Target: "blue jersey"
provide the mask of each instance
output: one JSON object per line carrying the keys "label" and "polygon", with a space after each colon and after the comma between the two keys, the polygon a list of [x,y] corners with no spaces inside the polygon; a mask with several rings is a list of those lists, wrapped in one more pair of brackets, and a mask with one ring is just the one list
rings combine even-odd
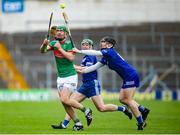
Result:
{"label": "blue jersey", "polygon": [[[95,69],[95,71],[88,73],[82,74],[82,79],[83,83],[78,90],[78,92],[84,95],[89,98],[95,96],[100,95],[100,85],[97,79],[97,72]],[[81,63],[81,66],[85,66],[88,67],[93,65],[97,63],[97,60],[95,56],[85,55]]]}
{"label": "blue jersey", "polygon": [[102,49],[101,51],[103,55],[103,57],[100,61],[102,64],[106,65],[111,69],[115,71],[121,76],[123,80],[130,80],[137,76],[138,76],[138,75],[135,69],[122,58],[119,53],[116,52],[114,48],[105,48],[107,49]]}
{"label": "blue jersey", "polygon": [[[81,61],[81,66],[85,66],[88,67],[93,65],[97,63],[97,60],[95,56],[85,55],[83,58],[82,63]],[[82,81],[85,82],[95,80],[97,80],[97,71],[94,71],[89,73],[83,74],[82,75]]]}

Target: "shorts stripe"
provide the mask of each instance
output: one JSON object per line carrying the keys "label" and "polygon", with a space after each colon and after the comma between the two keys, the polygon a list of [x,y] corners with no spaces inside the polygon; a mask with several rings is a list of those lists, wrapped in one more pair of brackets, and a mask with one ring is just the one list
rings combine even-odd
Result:
{"label": "shorts stripe", "polygon": [[97,95],[101,94],[99,93],[98,82],[97,80],[94,80],[95,86],[96,95]]}

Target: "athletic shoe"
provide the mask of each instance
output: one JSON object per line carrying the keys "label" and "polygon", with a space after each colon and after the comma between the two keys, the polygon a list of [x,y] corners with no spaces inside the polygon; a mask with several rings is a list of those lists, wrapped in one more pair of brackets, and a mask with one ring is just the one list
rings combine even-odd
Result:
{"label": "athletic shoe", "polygon": [[140,124],[137,124],[138,128],[137,130],[143,130],[146,126],[147,124],[144,122]]}
{"label": "athletic shoe", "polygon": [[145,121],[146,120],[148,115],[150,111],[149,109],[145,108],[145,110],[141,113],[142,115],[143,120]]}
{"label": "athletic shoe", "polygon": [[125,109],[124,114],[128,116],[131,121],[132,118],[132,114],[128,109],[126,106]]}
{"label": "athletic shoe", "polygon": [[88,107],[85,111],[85,115],[87,122],[88,127],[91,123],[92,121],[92,110],[89,108]]}
{"label": "athletic shoe", "polygon": [[73,127],[73,131],[76,131],[83,130],[83,125],[79,124],[75,124]]}
{"label": "athletic shoe", "polygon": [[66,129],[68,127],[65,127],[62,123],[61,121],[59,125],[52,125],[50,126],[54,129]]}

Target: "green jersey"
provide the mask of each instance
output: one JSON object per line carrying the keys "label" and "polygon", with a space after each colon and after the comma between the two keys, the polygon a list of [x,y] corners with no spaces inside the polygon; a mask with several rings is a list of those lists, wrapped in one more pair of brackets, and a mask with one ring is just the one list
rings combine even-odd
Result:
{"label": "green jersey", "polygon": [[[53,51],[55,58],[57,69],[58,73],[58,77],[64,78],[65,77],[71,76],[77,74],[75,69],[73,65],[73,62],[64,57],[60,51],[56,49],[53,50]],[[72,51],[72,49],[73,47],[71,42],[70,41],[66,41],[63,45],[62,43],[61,46],[66,52],[71,51]],[[50,45],[53,49],[55,45],[55,44],[60,41],[54,40],[50,42]]]}

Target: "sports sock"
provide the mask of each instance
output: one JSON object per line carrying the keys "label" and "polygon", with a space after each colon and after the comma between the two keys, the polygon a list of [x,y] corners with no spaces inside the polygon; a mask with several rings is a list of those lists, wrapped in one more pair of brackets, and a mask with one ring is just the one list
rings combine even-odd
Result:
{"label": "sports sock", "polygon": [[119,111],[123,111],[124,112],[125,111],[125,107],[123,106],[118,106],[117,110]]}
{"label": "sports sock", "polygon": [[65,119],[64,120],[62,124],[66,127],[67,127],[70,121]]}
{"label": "sports sock", "polygon": [[81,121],[75,123],[75,125],[77,125],[81,126],[83,124],[80,122]]}
{"label": "sports sock", "polygon": [[140,104],[138,108],[140,112],[143,112],[145,110],[144,106],[141,105]]}
{"label": "sports sock", "polygon": [[136,119],[138,123],[139,124],[143,123],[143,119],[141,114],[140,116],[136,117]]}
{"label": "sports sock", "polygon": [[74,121],[74,123],[80,122],[81,121],[77,118],[76,118],[72,121]]}

